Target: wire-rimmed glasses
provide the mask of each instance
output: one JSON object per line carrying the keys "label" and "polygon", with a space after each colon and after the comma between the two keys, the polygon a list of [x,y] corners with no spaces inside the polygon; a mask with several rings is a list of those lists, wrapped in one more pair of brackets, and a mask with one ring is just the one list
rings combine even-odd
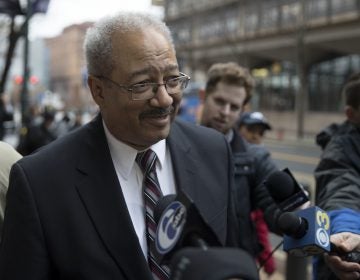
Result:
{"label": "wire-rimmed glasses", "polygon": [[113,84],[119,88],[128,91],[130,99],[135,100],[147,100],[152,98],[157,94],[159,86],[165,86],[166,91],[170,95],[175,95],[180,93],[187,87],[190,77],[185,74],[180,72],[180,76],[166,80],[164,83],[140,83],[129,86],[123,85],[116,82],[106,77],[101,76],[97,78],[103,79]]}

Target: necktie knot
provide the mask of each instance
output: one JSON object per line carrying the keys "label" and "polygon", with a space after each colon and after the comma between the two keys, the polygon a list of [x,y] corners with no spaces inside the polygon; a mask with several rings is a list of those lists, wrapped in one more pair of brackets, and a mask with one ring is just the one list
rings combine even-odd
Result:
{"label": "necktie knot", "polygon": [[157,157],[155,152],[150,149],[149,149],[145,151],[137,154],[136,158],[136,162],[137,162],[139,166],[142,170],[144,174],[148,174],[150,171],[154,171],[155,169],[155,164]]}

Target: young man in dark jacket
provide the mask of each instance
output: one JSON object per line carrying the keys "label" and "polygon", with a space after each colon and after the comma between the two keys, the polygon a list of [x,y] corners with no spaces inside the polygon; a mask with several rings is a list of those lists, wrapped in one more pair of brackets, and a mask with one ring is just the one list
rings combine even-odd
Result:
{"label": "young man in dark jacket", "polygon": [[251,253],[254,257],[258,257],[261,250],[251,218],[251,211],[260,208],[264,211],[264,215],[271,229],[275,229],[276,213],[277,208],[263,183],[267,177],[278,169],[272,160],[268,151],[264,148],[258,145],[251,145],[242,138],[235,128],[236,123],[245,106],[251,98],[251,92],[254,85],[254,81],[247,69],[231,62],[214,64],[209,70],[205,91],[200,92],[203,98],[203,109],[201,121],[202,125],[213,128],[224,134],[228,141],[232,149],[235,175],[235,188],[233,191],[233,195],[236,206],[236,212],[240,230],[239,240],[241,247]]}
{"label": "young man in dark jacket", "polygon": [[[342,124],[338,125],[332,124],[320,133],[317,137],[317,142],[324,150],[320,162],[315,171],[316,185],[316,204],[320,207],[328,212],[331,220],[331,241],[341,248],[345,251],[351,251],[355,250],[360,251],[360,76],[350,80],[345,86],[343,92],[345,99],[345,111],[346,119]],[[316,260],[314,267],[314,275],[316,279],[324,280],[343,279],[360,279],[360,264],[349,262],[342,260],[337,256],[325,256]],[[332,271],[324,264],[324,260],[328,264]]]}

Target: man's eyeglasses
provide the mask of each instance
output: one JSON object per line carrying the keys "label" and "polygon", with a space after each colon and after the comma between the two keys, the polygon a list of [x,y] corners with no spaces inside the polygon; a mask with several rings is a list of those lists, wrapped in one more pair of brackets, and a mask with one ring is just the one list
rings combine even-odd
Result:
{"label": "man's eyeglasses", "polygon": [[160,86],[164,85],[166,90],[169,95],[175,95],[180,93],[187,87],[190,77],[185,74],[180,72],[180,76],[166,80],[165,83],[140,83],[129,86],[119,84],[116,82],[106,77],[101,76],[97,78],[103,79],[117,86],[118,88],[126,90],[129,94],[130,99],[135,100],[147,100],[153,98],[157,93]]}

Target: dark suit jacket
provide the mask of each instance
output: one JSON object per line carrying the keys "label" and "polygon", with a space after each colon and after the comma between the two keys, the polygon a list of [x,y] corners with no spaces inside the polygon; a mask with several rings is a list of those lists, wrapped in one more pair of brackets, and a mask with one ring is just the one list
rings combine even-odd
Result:
{"label": "dark suit jacket", "polygon": [[[112,161],[100,117],[76,131],[51,143],[35,154],[25,157],[14,166],[11,173],[3,235],[0,251],[0,280],[84,279],[89,280],[112,279],[117,280],[126,279],[141,280],[152,279],[129,215],[117,176]],[[171,152],[177,188],[182,190],[194,201],[204,218],[212,228],[222,243],[232,245],[229,228],[233,225],[229,204],[229,189],[232,183],[232,174],[230,150],[224,137],[213,130],[175,121],[167,141]]]}

